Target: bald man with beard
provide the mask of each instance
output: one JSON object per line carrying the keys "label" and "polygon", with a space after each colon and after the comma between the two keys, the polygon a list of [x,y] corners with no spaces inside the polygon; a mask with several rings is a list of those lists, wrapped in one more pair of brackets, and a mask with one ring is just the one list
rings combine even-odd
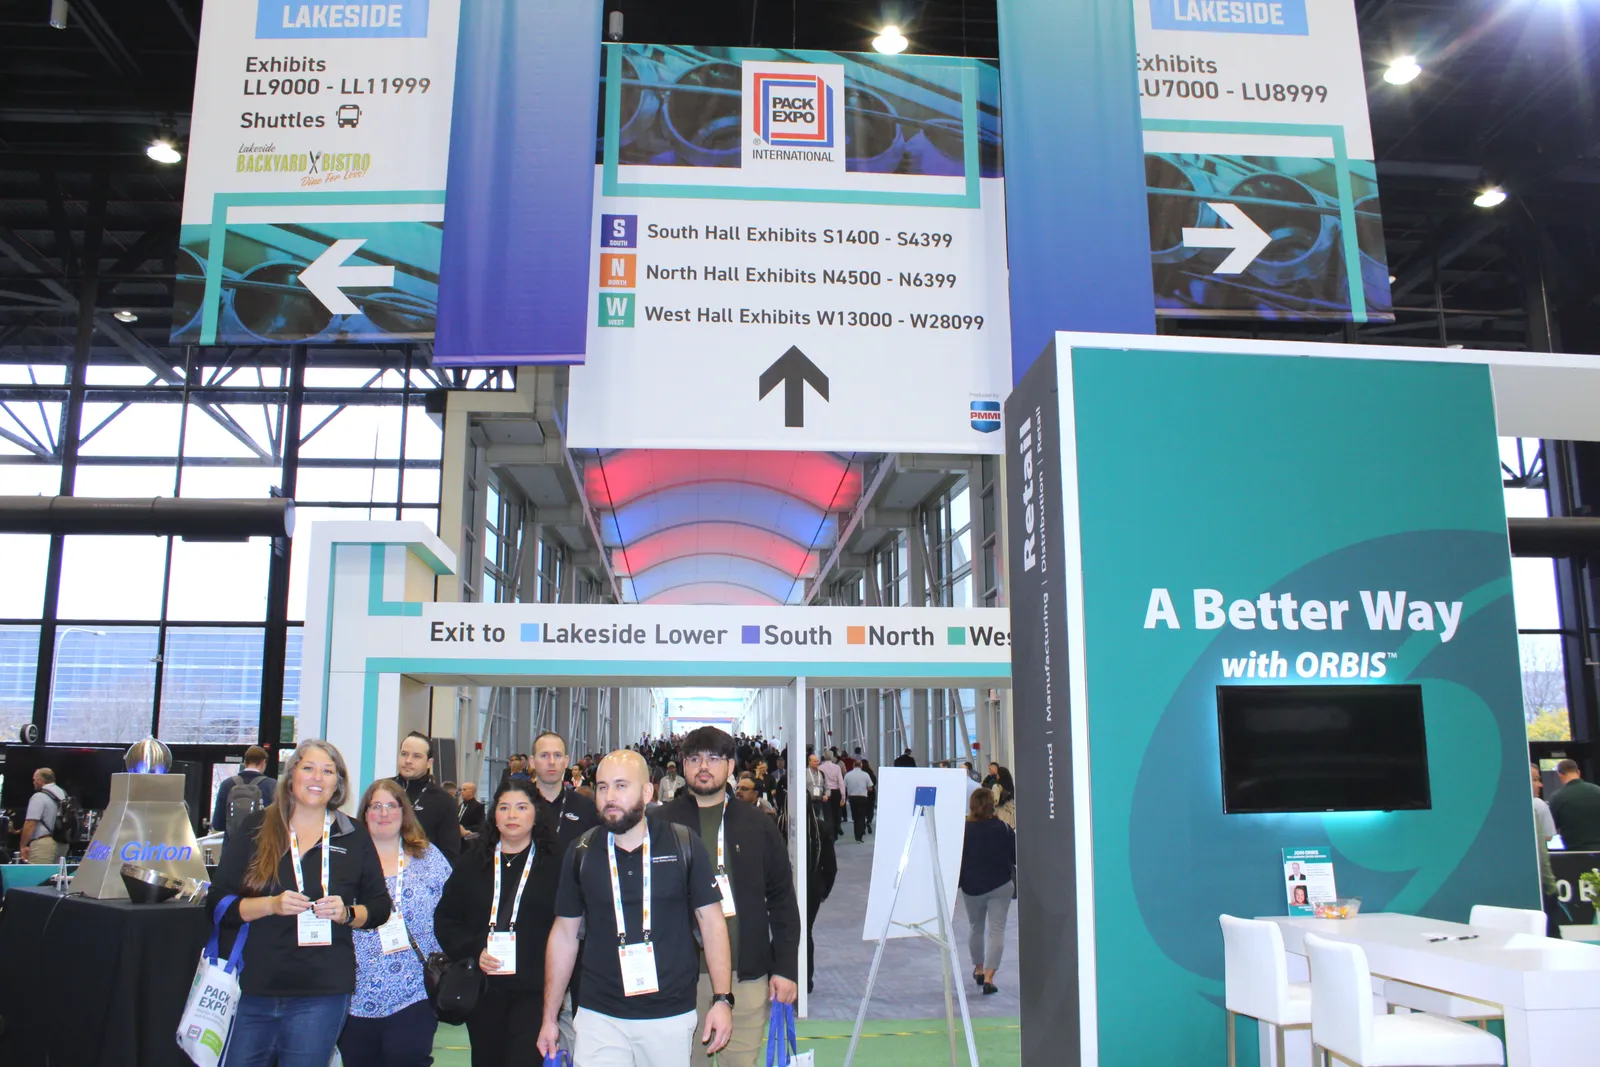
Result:
{"label": "bald man with beard", "polygon": [[[574,968],[580,964],[574,1061],[588,1067],[690,1067],[697,1022],[695,1007],[700,958],[694,935],[699,930],[714,993],[699,1039],[708,1053],[721,1051],[732,1033],[731,950],[713,865],[697,835],[663,819],[646,818],[644,807],[654,799],[647,763],[636,751],[618,750],[599,762],[593,788],[602,824],[584,834],[565,854],[546,960],[544,1020],[537,1045],[542,1054],[552,1056],[561,1044],[557,1017]],[[579,922],[587,926],[579,964]],[[644,907],[647,876],[650,907]]]}

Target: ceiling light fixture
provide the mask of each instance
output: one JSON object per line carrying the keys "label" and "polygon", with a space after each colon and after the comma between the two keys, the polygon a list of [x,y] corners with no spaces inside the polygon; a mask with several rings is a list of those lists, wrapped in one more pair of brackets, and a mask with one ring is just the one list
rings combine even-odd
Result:
{"label": "ceiling light fixture", "polygon": [[894,55],[903,52],[908,46],[909,42],[896,25],[887,25],[882,30],[880,34],[872,40],[872,46],[879,53]]}
{"label": "ceiling light fixture", "polygon": [[176,164],[182,160],[182,155],[174,146],[170,140],[158,138],[149,145],[146,150],[148,156],[154,161],[165,164]]}
{"label": "ceiling light fixture", "polygon": [[1497,185],[1485,189],[1476,196],[1473,202],[1475,206],[1487,209],[1497,207],[1506,201],[1507,193]]}
{"label": "ceiling light fixture", "polygon": [[138,320],[138,315],[131,310],[123,309],[113,312],[113,317],[119,321],[125,323],[131,323]]}
{"label": "ceiling light fixture", "polygon": [[49,19],[49,26],[58,29],[66,29],[68,22],[68,0],[51,0]]}
{"label": "ceiling light fixture", "polygon": [[1415,55],[1404,55],[1394,59],[1385,71],[1383,76],[1385,81],[1391,84],[1400,85],[1408,84],[1419,76],[1422,69]]}

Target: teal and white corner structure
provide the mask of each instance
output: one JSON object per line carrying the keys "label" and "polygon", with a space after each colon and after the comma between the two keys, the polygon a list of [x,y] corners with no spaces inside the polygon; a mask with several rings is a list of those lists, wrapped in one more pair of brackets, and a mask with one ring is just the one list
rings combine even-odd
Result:
{"label": "teal and white corner structure", "polygon": [[[1010,688],[1010,613],[1004,608],[746,607],[434,602],[435,578],[454,574],[457,558],[427,527],[416,522],[336,522],[311,524],[300,737],[323,736],[341,750],[351,771],[350,807],[371,780],[394,773],[399,739],[412,729],[448,737],[456,723],[430,722],[430,686],[709,686],[782,688],[788,693],[783,737],[791,767],[804,764],[803,716],[807,688]],[[806,856],[801,791],[791,791],[792,856]]]}

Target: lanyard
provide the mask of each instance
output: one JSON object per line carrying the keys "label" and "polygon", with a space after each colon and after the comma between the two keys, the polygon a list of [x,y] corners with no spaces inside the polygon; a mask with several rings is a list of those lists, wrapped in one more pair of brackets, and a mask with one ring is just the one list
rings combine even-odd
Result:
{"label": "lanyard", "polygon": [[[620,888],[620,879],[616,855],[616,837],[608,832],[608,855],[613,903],[620,947],[627,947],[625,918]],[[651,876],[650,834],[647,826],[641,850],[642,868],[642,941],[650,943],[651,923]]]}
{"label": "lanyard", "polygon": [[722,806],[722,815],[718,823],[716,863],[715,873],[720,876],[726,874],[725,858],[725,834],[727,814],[727,801],[725,796]]}
{"label": "lanyard", "polygon": [[[512,906],[508,926],[509,932],[515,932],[517,916],[520,909],[520,901],[533,864],[535,845],[530,841],[523,870],[520,876]],[[502,891],[502,846],[497,842],[495,850],[495,874],[489,926],[491,932],[495,932]]]}
{"label": "lanyard", "polygon": [[409,863],[405,850],[404,838],[398,842],[398,850],[397,871],[395,877],[395,885],[393,894],[394,914],[398,917],[401,913],[402,887],[404,872]]}
{"label": "lanyard", "polygon": [[[330,861],[329,839],[332,821],[331,815],[325,815],[321,857],[321,883],[323,896],[329,895]],[[289,836],[295,877],[298,892],[304,896],[306,890],[297,838],[292,825]]]}

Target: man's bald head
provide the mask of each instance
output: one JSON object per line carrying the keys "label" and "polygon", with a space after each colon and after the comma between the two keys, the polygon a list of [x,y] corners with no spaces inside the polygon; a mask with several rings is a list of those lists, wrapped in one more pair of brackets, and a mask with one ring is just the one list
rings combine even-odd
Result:
{"label": "man's bald head", "polygon": [[650,782],[648,765],[641,755],[631,750],[618,750],[605,757],[598,765],[595,778],[595,802],[604,825],[613,834],[625,834],[643,819],[645,805],[653,799],[654,793]]}

